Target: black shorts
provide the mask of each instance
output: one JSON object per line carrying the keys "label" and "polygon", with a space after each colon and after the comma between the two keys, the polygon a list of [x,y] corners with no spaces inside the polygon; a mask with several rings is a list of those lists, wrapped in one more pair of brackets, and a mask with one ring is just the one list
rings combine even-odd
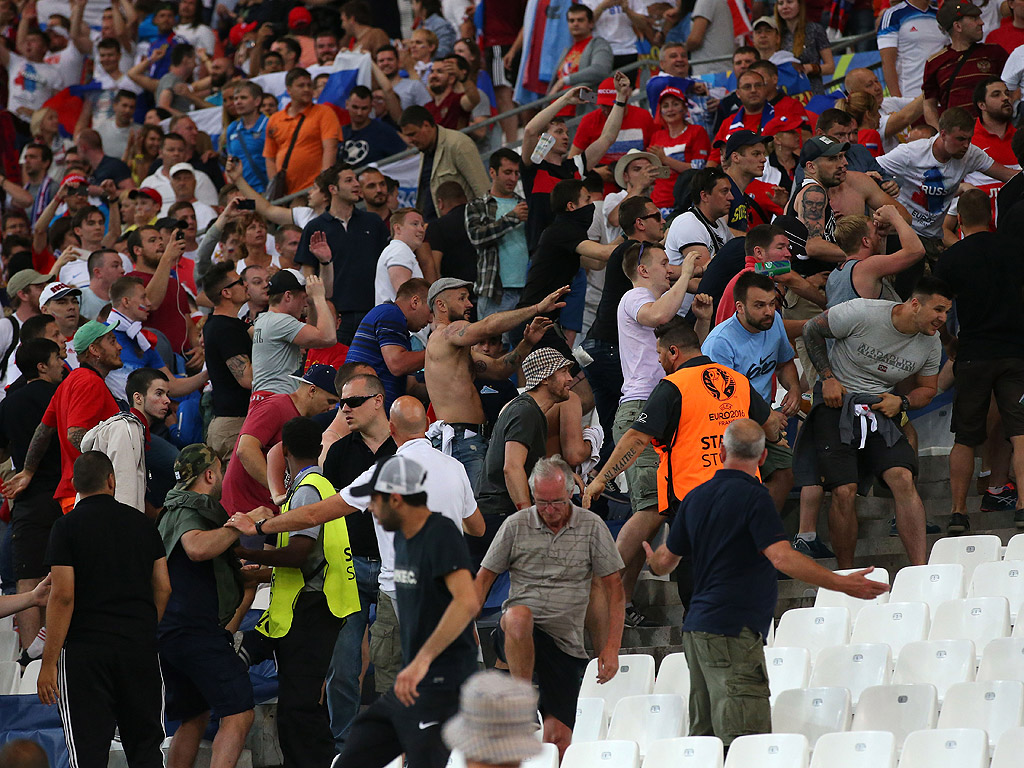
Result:
{"label": "black shorts", "polygon": [[448,762],[450,751],[444,744],[441,733],[443,724],[458,712],[459,689],[433,689],[420,686],[414,705],[407,707],[398,700],[392,689],[354,718],[343,750],[331,768],[382,768],[404,752],[406,756],[408,768],[445,768]]}
{"label": "black shorts", "polygon": [[[859,484],[861,477],[871,474],[880,479],[886,470],[897,467],[908,468],[915,476],[917,472],[916,454],[904,435],[890,448],[878,432],[869,432],[863,448],[844,443],[840,438],[839,426],[842,409],[822,406],[816,409],[813,424],[813,438],[819,466],[826,490],[849,484]],[[878,419],[887,418],[878,413]]]}
{"label": "black shorts", "polygon": [[159,652],[165,687],[167,719],[183,721],[191,719],[207,711],[220,718],[252,710],[256,705],[247,666],[234,651],[232,635],[224,629],[210,634],[176,633],[160,637]]}
{"label": "black shorts", "polygon": [[504,57],[512,47],[510,46],[493,45],[484,47],[482,52],[486,68],[491,78],[494,87],[506,87],[513,88],[514,86],[521,59],[521,54],[516,55],[511,68],[505,67],[503,61]]}
{"label": "black shorts", "polygon": [[[549,635],[535,626],[533,631],[534,647],[534,678],[539,688],[539,709],[544,716],[553,716],[572,730],[574,726],[578,696],[589,659],[571,656],[560,649]],[[507,664],[504,647],[505,641],[504,633],[500,625],[492,631],[492,639],[497,656]]]}
{"label": "black shorts", "polygon": [[13,565],[16,580],[44,578],[49,570],[44,563],[52,526],[62,515],[60,504],[53,498],[53,488],[44,488],[37,492],[30,491],[14,501],[12,512],[12,537],[11,541]]}
{"label": "black shorts", "polygon": [[954,368],[956,388],[953,401],[952,426],[956,443],[973,447],[985,442],[987,435],[987,418],[993,394],[1001,419],[1005,438],[1024,435],[1024,405],[1021,401],[1024,396],[1024,360],[1016,358],[999,358],[995,359],[972,361],[958,361]]}

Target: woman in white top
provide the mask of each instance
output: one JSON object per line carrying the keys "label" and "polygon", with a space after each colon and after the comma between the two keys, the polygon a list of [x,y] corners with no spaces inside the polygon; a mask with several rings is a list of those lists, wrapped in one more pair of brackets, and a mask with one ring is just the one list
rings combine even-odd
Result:
{"label": "woman in white top", "polygon": [[205,50],[207,56],[213,56],[215,49],[215,39],[213,31],[209,26],[201,23],[200,6],[198,0],[180,0],[178,7],[178,12],[180,23],[174,29],[175,34],[184,39],[196,48]]}
{"label": "woman in white top", "polygon": [[255,212],[247,212],[240,217],[238,225],[241,236],[237,251],[238,259],[236,263],[236,270],[241,271],[247,266],[260,266],[266,268],[271,275],[280,269],[279,257],[268,252],[267,245],[267,225],[263,216]]}
{"label": "woman in white top", "polygon": [[49,146],[53,154],[53,160],[47,174],[53,179],[59,181],[64,177],[66,166],[66,152],[73,144],[71,139],[60,136],[60,127],[59,114],[51,107],[42,107],[33,113],[30,123],[30,130],[34,141]]}

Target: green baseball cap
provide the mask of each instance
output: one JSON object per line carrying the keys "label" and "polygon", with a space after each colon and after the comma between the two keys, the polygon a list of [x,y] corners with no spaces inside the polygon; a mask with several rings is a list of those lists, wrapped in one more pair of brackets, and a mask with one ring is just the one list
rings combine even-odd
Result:
{"label": "green baseball cap", "polygon": [[73,344],[76,354],[82,354],[94,343],[100,338],[116,329],[119,321],[115,320],[108,324],[101,323],[97,321],[90,321],[84,324],[74,335],[73,340]]}
{"label": "green baseball cap", "polygon": [[185,490],[209,468],[215,464],[217,457],[213,450],[204,443],[194,443],[183,448],[174,462],[173,468],[176,481],[174,488],[178,490]]}

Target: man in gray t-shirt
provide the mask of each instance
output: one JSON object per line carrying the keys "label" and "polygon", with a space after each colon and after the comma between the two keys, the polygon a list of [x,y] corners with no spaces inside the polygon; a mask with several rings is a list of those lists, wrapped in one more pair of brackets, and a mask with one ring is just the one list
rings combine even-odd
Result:
{"label": "man in gray t-shirt", "polygon": [[[818,474],[832,493],[830,514],[831,542],[840,568],[852,568],[857,536],[855,500],[862,470],[883,479],[893,493],[898,531],[913,565],[924,564],[926,551],[924,507],[915,486],[916,450],[899,430],[907,421],[906,411],[926,406],[936,394],[941,348],[938,334],[952,305],[952,290],[942,281],[929,276],[920,279],[910,299],[902,304],[882,300],[854,299],[833,307],[805,324],[803,337],[807,352],[823,383],[815,392],[815,406],[798,440],[795,452],[798,457],[812,452],[801,450],[801,443],[812,439]],[[852,404],[847,396],[874,395],[879,401],[861,406]],[[910,384],[900,389],[907,394],[895,394],[893,390],[905,380]],[[834,340],[830,349],[826,346],[829,339]]]}
{"label": "man in gray t-shirt", "polygon": [[[274,274],[268,283],[269,305],[268,311],[260,315],[253,325],[252,366],[252,392],[254,398],[275,394],[292,394],[297,386],[292,376],[299,370],[302,348],[325,348],[337,344],[335,319],[326,300],[322,281],[316,276],[304,277],[295,269],[283,269]],[[308,309],[310,322],[304,322],[300,319]]]}

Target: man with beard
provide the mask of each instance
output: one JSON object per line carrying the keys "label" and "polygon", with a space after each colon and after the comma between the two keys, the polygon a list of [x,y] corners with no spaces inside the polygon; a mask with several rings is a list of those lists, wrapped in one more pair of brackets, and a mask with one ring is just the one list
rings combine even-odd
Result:
{"label": "man with beard", "polygon": [[392,212],[388,204],[388,187],[386,178],[382,172],[375,168],[368,168],[357,175],[361,186],[361,194],[367,211],[378,215],[387,226]]}
{"label": "man with beard", "polygon": [[120,346],[112,333],[114,326],[90,321],[75,333],[73,345],[80,366],[70,373],[58,387],[33,435],[26,452],[23,469],[2,487],[3,496],[14,499],[28,486],[39,467],[55,434],[60,444],[61,464],[61,479],[57,487],[55,496],[65,513],[74,506],[75,492],[72,480],[74,462],[81,453],[81,441],[90,428],[118,412],[118,408],[104,380],[111,371],[121,367]]}
{"label": "man with beard", "polygon": [[473,80],[468,74],[468,68],[465,61],[455,53],[433,63],[427,79],[427,85],[432,100],[425,105],[438,126],[455,130],[462,129],[468,125],[474,108],[479,104],[481,96]]}
{"label": "man with beard", "polygon": [[805,174],[802,185],[790,201],[786,211],[787,215],[796,216],[807,228],[806,256],[804,265],[794,264],[795,269],[804,274],[828,270],[832,264],[844,261],[845,255],[835,242],[836,217],[830,201],[829,191],[845,182],[848,168],[845,153],[850,145],[824,136],[818,136],[806,142],[800,155]]}

